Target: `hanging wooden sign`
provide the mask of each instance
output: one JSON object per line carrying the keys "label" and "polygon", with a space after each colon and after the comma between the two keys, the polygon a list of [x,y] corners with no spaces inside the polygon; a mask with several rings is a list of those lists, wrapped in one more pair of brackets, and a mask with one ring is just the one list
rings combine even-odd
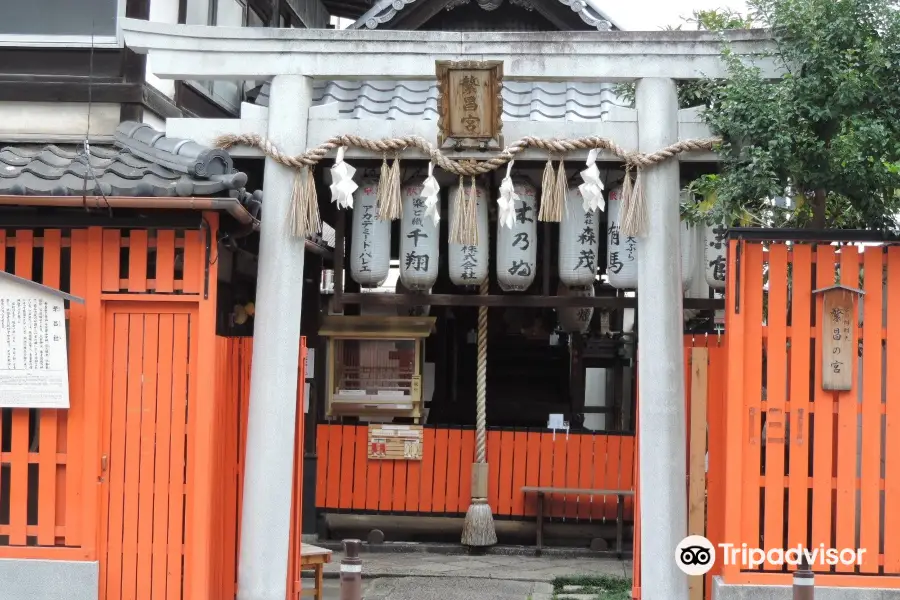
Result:
{"label": "hanging wooden sign", "polygon": [[850,391],[853,386],[853,365],[858,359],[857,345],[854,341],[858,318],[855,307],[855,296],[863,294],[861,290],[838,285],[814,291],[815,294],[821,293],[823,297],[822,345],[822,373],[821,384],[824,391]]}
{"label": "hanging wooden sign", "polygon": [[503,147],[502,130],[502,119],[503,107],[502,91],[503,61],[459,61],[436,61],[436,72],[438,83],[438,145],[443,148],[451,148],[455,150],[499,150]]}
{"label": "hanging wooden sign", "polygon": [[422,426],[414,425],[370,424],[368,431],[368,458],[375,460],[422,460],[422,450],[423,430]]}

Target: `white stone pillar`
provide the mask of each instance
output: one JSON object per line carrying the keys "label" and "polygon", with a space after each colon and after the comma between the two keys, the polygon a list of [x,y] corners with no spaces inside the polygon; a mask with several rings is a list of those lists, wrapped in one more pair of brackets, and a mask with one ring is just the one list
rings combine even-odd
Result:
{"label": "white stone pillar", "polygon": [[[291,237],[288,218],[294,171],[266,158],[264,174],[264,188],[256,299],[256,307],[243,492],[242,525],[238,571],[238,599],[243,600],[284,600],[286,592],[291,505],[304,255],[304,241]],[[268,135],[283,152],[297,154],[306,150],[308,113],[312,100],[312,79],[297,75],[279,75],[272,80],[269,104]]]}
{"label": "white stone pillar", "polygon": [[[670,160],[641,173],[649,223],[648,233],[639,246],[638,299],[638,339],[641,520],[641,587],[643,600],[688,600],[688,580],[675,563],[675,549],[687,532],[686,501],[686,436],[683,358],[682,286],[680,252],[679,197],[679,165],[677,160]],[[678,103],[674,79],[640,79],[636,91],[640,152],[651,152],[678,141]]]}

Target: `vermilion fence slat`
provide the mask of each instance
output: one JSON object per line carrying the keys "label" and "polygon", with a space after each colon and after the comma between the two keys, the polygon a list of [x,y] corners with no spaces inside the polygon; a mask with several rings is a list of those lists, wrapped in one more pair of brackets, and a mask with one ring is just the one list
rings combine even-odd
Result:
{"label": "vermilion fence slat", "polygon": [[[883,351],[882,347],[883,309],[883,277],[875,276],[864,277],[864,288],[862,394],[861,438],[862,442],[860,494],[860,536],[859,547],[867,549],[860,566],[860,573],[879,573],[878,548],[880,544],[882,419],[881,414],[883,393],[882,384],[882,369]],[[864,254],[864,274],[883,274],[883,250],[879,247],[867,249]]]}
{"label": "vermilion fence slat", "polygon": [[747,311],[743,338],[745,347],[746,369],[744,376],[744,418],[749,428],[747,432],[749,446],[744,451],[743,458],[742,541],[755,547],[758,543],[760,528],[759,518],[761,461],[760,449],[762,428],[761,402],[762,392],[762,370],[763,272],[763,249],[761,245],[747,244],[745,252],[747,283],[741,289],[742,312]]}
{"label": "vermilion fence slat", "polygon": [[[368,463],[366,459],[368,455],[367,445],[368,443],[368,429],[365,427],[357,427],[355,434],[355,444],[359,458],[355,463],[354,470],[353,493],[351,505],[355,509],[365,509],[366,504]],[[329,427],[327,426],[319,425],[319,432]]]}
{"label": "vermilion fence slat", "polygon": [[[61,516],[65,515],[65,478],[65,466],[57,467],[57,452],[58,420],[61,415],[64,420],[67,411],[45,409],[39,411],[39,471],[38,484],[39,488],[38,527],[38,544],[51,546],[55,544],[57,520],[57,504],[63,499]],[[44,236],[42,284],[58,289],[60,282],[60,266],[61,236],[59,230],[45,230]],[[64,315],[58,315],[58,320],[64,320]],[[72,460],[80,458],[73,455]]]}
{"label": "vermilion fence slat", "polygon": [[499,446],[500,452],[496,467],[498,470],[498,502],[496,508],[497,514],[504,515],[510,515],[512,508],[512,499],[515,493],[513,489],[514,455],[514,446],[513,448],[514,434],[510,431],[499,432]]}
{"label": "vermilion fence slat", "polygon": [[523,431],[518,431],[513,434],[513,455],[514,459],[512,477],[512,501],[510,509],[510,514],[516,516],[520,516],[524,514],[524,509],[525,495],[522,491],[522,487],[525,486],[526,475],[528,467],[528,448],[527,443],[529,434]]}
{"label": "vermilion fence slat", "polygon": [[[446,511],[449,513],[465,512],[469,504],[460,505],[460,499],[459,488],[461,476],[462,442],[462,431],[458,429],[451,429],[448,433],[448,454],[446,492]],[[397,466],[405,466],[405,461],[397,461]]]}
{"label": "vermilion fence slat", "polygon": [[[822,341],[820,337],[816,340],[815,383],[815,399],[812,436],[813,444],[812,540],[812,545],[825,544],[826,549],[831,546],[833,514],[832,510],[833,492],[832,478],[834,474],[833,454],[834,418],[834,394],[821,388],[822,374],[821,355]],[[834,283],[834,247],[821,245],[817,247],[816,284],[818,289],[830,286]],[[822,323],[824,318],[822,297],[815,299],[816,307],[815,331],[817,336],[821,336]]]}
{"label": "vermilion fence slat", "polygon": [[900,532],[900,311],[895,308],[897,299],[900,298],[900,246],[890,246],[887,251],[887,300],[889,307],[887,315],[886,368],[886,394],[885,409],[886,415],[884,467],[885,478],[884,485],[885,492],[884,555],[883,569],[885,574],[900,574],[900,534],[892,535],[888,532]]}
{"label": "vermilion fence slat", "polygon": [[[779,548],[783,546],[784,512],[784,478],[785,450],[787,446],[785,409],[787,386],[787,316],[788,250],[783,244],[772,244],[769,250],[769,267],[767,339],[766,351],[767,355],[767,389],[766,432],[764,458],[765,488],[763,540],[766,548]],[[780,570],[780,566],[767,564],[763,567]]]}
{"label": "vermilion fence slat", "polygon": [[318,473],[317,474],[316,497],[315,501],[317,507],[322,507],[326,506],[326,487],[325,483],[327,475],[331,467],[328,461],[328,448],[330,435],[333,430],[331,426],[321,424],[317,426],[316,440],[317,466]]}
{"label": "vermilion fence slat", "polygon": [[[836,466],[837,488],[835,507],[836,514],[835,527],[835,547],[839,549],[856,547],[856,517],[858,442],[859,413],[858,388],[858,361],[855,355],[850,359],[852,374],[852,386],[850,391],[837,394],[838,412],[836,436]],[[859,288],[859,259],[857,246],[848,245],[841,248],[840,257],[840,276],[842,284],[854,288]],[[858,348],[858,310],[851,317],[851,328],[852,348]],[[839,563],[836,567],[836,572],[854,572],[855,566]],[[858,306],[854,300],[854,307]]]}
{"label": "vermilion fence slat", "polygon": [[810,422],[810,390],[809,379],[811,370],[810,366],[812,282],[812,254],[810,245],[798,245],[792,248],[791,272],[792,276],[791,303],[791,345],[789,354],[790,402],[789,449],[788,546],[807,545],[807,519],[808,513]]}
{"label": "vermilion fence slat", "polygon": [[[355,481],[357,455],[360,454],[356,446],[356,426],[341,426],[341,445],[339,449],[341,454],[340,470],[339,491],[336,501],[336,506],[342,509],[347,509],[351,507],[353,496],[353,488]],[[338,473],[332,473],[331,477],[337,477]]]}
{"label": "vermilion fence slat", "polygon": [[475,434],[474,430],[468,429],[463,431],[462,444],[462,460],[459,499],[459,506],[461,511],[467,511],[471,498],[472,468],[475,458]]}
{"label": "vermilion fence slat", "polygon": [[339,508],[340,483],[343,473],[344,463],[342,459],[342,450],[344,442],[344,429],[340,426],[336,426],[329,437],[329,443],[327,451],[328,459],[328,469],[325,473],[326,495],[325,506],[331,508]]}
{"label": "vermilion fence slat", "polygon": [[[434,506],[433,499],[434,476],[435,468],[432,461],[424,463],[421,475],[419,512],[431,512]],[[436,429],[431,427],[425,427],[423,433],[423,457],[436,457]],[[426,469],[424,465],[428,466]]]}
{"label": "vermilion fence slat", "polygon": [[[172,429],[171,417],[173,410],[172,394],[173,370],[174,316],[169,313],[159,316],[159,337],[157,430],[156,434],[159,441],[155,459],[155,480],[154,487],[152,551],[153,556],[152,573],[152,600],[166,600],[166,584],[169,507],[170,442]],[[227,409],[222,411],[224,415],[238,415],[237,385],[228,387]],[[233,428],[229,427],[222,432],[228,447],[227,455],[236,461],[237,457],[236,445],[238,440],[227,434],[238,431],[235,422]],[[236,547],[236,537],[226,537],[223,541],[226,547]],[[223,477],[223,492],[227,492],[229,482],[235,480]],[[234,521],[226,518],[225,523]]]}
{"label": "vermilion fence slat", "polygon": [[502,451],[500,433],[499,431],[487,431],[487,461],[489,466],[488,471],[488,498],[489,506],[495,511],[499,505],[500,489],[500,477],[501,455]]}
{"label": "vermilion fence slat", "polygon": [[[566,481],[565,486],[569,488],[577,488],[580,473],[579,469],[582,458],[580,454],[581,446],[580,441],[581,435],[576,434],[568,437],[566,445]],[[567,494],[565,498],[566,503],[564,516],[568,519],[575,519],[578,515],[578,496],[573,494]]]}
{"label": "vermilion fence slat", "polygon": [[[525,481],[525,485],[530,486],[535,486],[539,485],[541,469],[541,445],[542,435],[539,433],[532,433],[527,436],[526,444],[527,450]],[[524,513],[527,517],[536,515],[536,499],[534,494],[527,494],[524,498]]]}

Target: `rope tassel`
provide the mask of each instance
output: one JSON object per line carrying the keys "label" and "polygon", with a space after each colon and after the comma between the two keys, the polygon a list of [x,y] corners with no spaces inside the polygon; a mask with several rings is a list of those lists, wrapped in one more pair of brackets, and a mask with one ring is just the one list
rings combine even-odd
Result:
{"label": "rope tassel", "polygon": [[400,165],[400,160],[398,156],[394,161],[390,171],[390,181],[387,193],[385,220],[397,220],[401,217],[402,211],[401,188]]}
{"label": "rope tassel", "polygon": [[538,220],[544,222],[559,222],[561,219],[561,207],[558,203],[556,181],[556,175],[554,172],[552,161],[548,159],[542,176],[541,193],[541,203],[539,211]]}
{"label": "rope tassel", "polygon": [[561,222],[562,218],[562,211],[566,209],[568,186],[564,160],[561,160],[557,172],[556,184],[554,196],[556,203],[556,211],[552,216],[552,222]]}
{"label": "rope tassel", "polygon": [[377,218],[381,220],[389,220],[386,218],[388,201],[387,199],[390,183],[390,171],[386,157],[383,157],[378,185],[376,192],[376,196]]}
{"label": "rope tassel", "polygon": [[633,188],[630,179],[630,175],[627,171],[623,191],[623,205],[621,229],[623,235],[631,237],[641,237],[645,235],[648,227],[647,218],[647,211],[642,187],[641,174],[642,168],[638,167]]}

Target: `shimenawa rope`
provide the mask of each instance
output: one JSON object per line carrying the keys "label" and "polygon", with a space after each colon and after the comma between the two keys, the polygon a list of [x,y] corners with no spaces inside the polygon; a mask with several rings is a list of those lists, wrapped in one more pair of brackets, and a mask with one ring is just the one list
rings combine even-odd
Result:
{"label": "shimenawa rope", "polygon": [[[601,149],[609,151],[624,161],[629,174],[626,178],[626,188],[630,188],[631,194],[625,193],[622,232],[627,235],[644,236],[647,220],[641,184],[641,171],[670,159],[682,152],[712,149],[721,140],[717,138],[696,139],[680,141],[651,153],[630,152],[611,140],[597,136],[589,136],[570,139],[548,139],[526,136],[510,145],[496,155],[484,161],[454,160],[444,155],[440,150],[420,136],[406,136],[373,140],[354,135],[334,136],[322,144],[302,154],[293,156],[282,153],[271,140],[256,134],[228,134],[216,139],[215,145],[225,149],[239,145],[254,147],[282,165],[300,170],[313,167],[326,157],[328,153],[339,147],[354,147],[382,154],[393,153],[397,156],[392,169],[382,169],[384,190],[385,219],[399,219],[398,189],[393,189],[392,182],[396,185],[395,173],[399,171],[399,153],[410,148],[417,148],[427,155],[432,162],[445,171],[463,177],[475,177],[503,167],[518,154],[528,148],[536,148],[561,157],[567,153],[579,150]],[[552,164],[549,160],[544,175],[544,196],[539,216],[541,221],[558,222],[561,218],[562,203],[565,197],[565,171],[562,159],[553,185],[547,186],[554,176]],[[302,186],[295,186],[292,201],[292,215],[310,214],[307,204],[309,199]],[[470,227],[463,230],[452,228],[450,242],[466,245],[476,245],[477,231]],[[292,231],[301,238],[309,233],[304,227],[315,226],[307,219],[295,219]],[[637,170],[634,185],[630,182],[630,169]]]}

